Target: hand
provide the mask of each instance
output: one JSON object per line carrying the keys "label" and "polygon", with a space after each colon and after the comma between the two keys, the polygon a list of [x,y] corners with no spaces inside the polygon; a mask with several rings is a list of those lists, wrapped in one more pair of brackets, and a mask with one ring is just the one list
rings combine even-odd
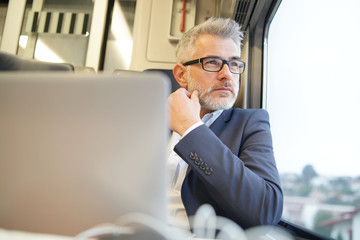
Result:
{"label": "hand", "polygon": [[199,101],[198,94],[197,90],[192,93],[188,92],[185,88],[180,88],[169,96],[168,101],[169,109],[169,113],[170,129],[176,132],[182,136],[187,129],[197,122],[201,120],[200,117],[200,113],[201,107]]}

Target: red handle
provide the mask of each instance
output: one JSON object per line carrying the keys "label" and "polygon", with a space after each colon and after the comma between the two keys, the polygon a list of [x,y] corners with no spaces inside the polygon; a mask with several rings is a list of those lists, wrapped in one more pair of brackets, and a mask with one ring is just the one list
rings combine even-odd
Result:
{"label": "red handle", "polygon": [[185,28],[185,22],[186,6],[186,0],[183,0],[182,16],[180,27],[180,31],[183,32],[184,32]]}

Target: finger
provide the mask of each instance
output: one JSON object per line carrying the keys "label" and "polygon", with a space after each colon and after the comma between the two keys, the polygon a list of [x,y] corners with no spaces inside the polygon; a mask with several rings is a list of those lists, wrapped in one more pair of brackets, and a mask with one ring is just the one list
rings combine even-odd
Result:
{"label": "finger", "polygon": [[191,100],[198,102],[199,102],[199,100],[198,91],[196,90],[194,90],[191,95]]}
{"label": "finger", "polygon": [[189,93],[185,88],[180,88],[178,89],[174,92],[174,93],[179,96],[182,95],[184,95],[188,97],[189,99],[191,95],[190,91]]}
{"label": "finger", "polygon": [[184,92],[188,98],[191,98],[191,93],[187,90],[184,88],[183,87],[184,91]]}

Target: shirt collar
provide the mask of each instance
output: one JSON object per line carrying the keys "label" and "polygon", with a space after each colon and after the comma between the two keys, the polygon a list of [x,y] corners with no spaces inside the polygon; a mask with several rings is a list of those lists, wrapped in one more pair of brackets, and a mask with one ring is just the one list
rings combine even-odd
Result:
{"label": "shirt collar", "polygon": [[215,111],[204,115],[202,119],[201,119],[207,127],[210,127],[215,120],[220,116],[223,111],[224,110],[217,110]]}

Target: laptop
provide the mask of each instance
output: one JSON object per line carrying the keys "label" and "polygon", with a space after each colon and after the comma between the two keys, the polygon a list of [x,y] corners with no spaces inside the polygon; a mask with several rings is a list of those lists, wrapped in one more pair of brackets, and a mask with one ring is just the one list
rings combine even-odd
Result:
{"label": "laptop", "polygon": [[113,223],[122,215],[132,212],[140,212],[164,222],[167,218],[167,194],[166,149],[169,131],[167,122],[166,101],[170,88],[169,79],[157,73],[130,73],[118,75],[108,74],[44,73],[10,73],[0,74],[0,229],[73,236],[100,224]]}

